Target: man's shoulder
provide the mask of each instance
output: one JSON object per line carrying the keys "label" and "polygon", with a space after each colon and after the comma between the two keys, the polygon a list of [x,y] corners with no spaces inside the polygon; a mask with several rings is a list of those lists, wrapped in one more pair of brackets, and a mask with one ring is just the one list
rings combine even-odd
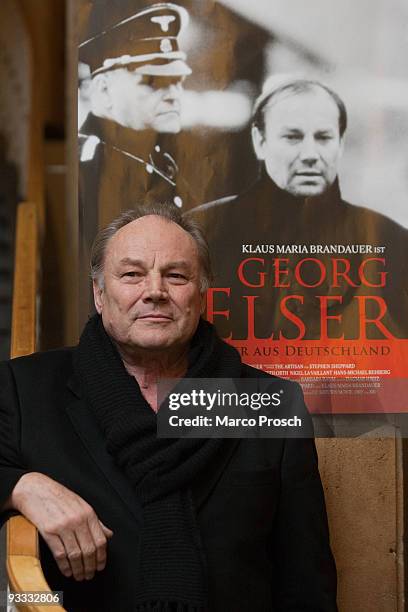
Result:
{"label": "man's shoulder", "polygon": [[268,200],[264,193],[265,189],[269,194],[269,186],[265,187],[265,181],[258,179],[238,194],[230,195],[203,204],[192,209],[186,213],[207,228],[218,226],[222,228],[221,234],[226,230],[231,237],[236,231],[239,234],[246,233],[250,227],[258,227],[254,220],[260,213],[265,214],[265,196]]}
{"label": "man's shoulder", "polygon": [[236,206],[239,196],[235,195],[231,195],[215,200],[203,204],[191,209],[185,213],[186,216],[193,219],[204,226],[209,227],[214,223],[218,223],[221,218],[231,218],[236,210]]}
{"label": "man's shoulder", "polygon": [[[205,230],[210,245],[210,249],[220,248],[224,249],[230,246],[247,242],[247,237],[257,226],[255,219],[254,206],[250,207],[250,203],[258,202],[257,198],[252,198],[247,192],[226,197],[203,205],[189,211],[189,216],[202,225]],[[221,255],[216,251],[215,255],[211,252],[212,257],[218,258]]]}
{"label": "man's shoulder", "polygon": [[54,376],[55,374],[64,375],[73,371],[73,358],[75,347],[63,347],[61,348],[32,353],[32,354],[11,359],[2,363],[3,366],[8,366],[18,378],[23,377],[28,377],[35,380],[38,376],[42,378],[45,375]]}
{"label": "man's shoulder", "polygon": [[356,221],[371,225],[375,227],[383,229],[387,233],[391,232],[394,234],[399,234],[406,237],[408,234],[408,229],[403,226],[393,219],[383,213],[363,205],[359,205],[342,200],[342,204],[347,209],[349,213]]}

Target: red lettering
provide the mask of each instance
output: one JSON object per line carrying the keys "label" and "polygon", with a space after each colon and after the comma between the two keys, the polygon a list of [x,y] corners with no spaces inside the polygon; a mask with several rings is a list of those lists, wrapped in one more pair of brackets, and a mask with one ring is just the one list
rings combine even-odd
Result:
{"label": "red lettering", "polygon": [[[339,278],[341,277],[351,286],[356,287],[359,285],[353,282],[351,278],[348,275],[351,265],[349,260],[344,258],[333,258],[332,261],[333,278],[333,282],[332,287],[336,287],[336,288],[340,287]],[[340,263],[344,265],[344,269],[339,271],[339,265]]]}
{"label": "red lettering", "polygon": [[[217,293],[226,293],[228,297],[230,297],[231,289],[229,288],[209,288],[207,291],[207,298],[206,313],[207,319],[210,323],[214,323],[214,316],[224,316],[228,321],[229,319],[230,313],[229,309],[227,310],[218,311],[214,309],[214,295]],[[227,338],[225,340],[232,340],[232,334]]]}
{"label": "red lettering", "polygon": [[248,334],[247,338],[249,341],[258,340],[255,336],[255,311],[254,306],[255,300],[259,296],[254,296],[243,296],[247,301],[247,310],[248,330]]}
{"label": "red lettering", "polygon": [[[360,337],[363,341],[367,339],[366,328],[368,324],[372,324],[376,326],[386,338],[393,339],[394,337],[384,325],[381,320],[385,315],[387,311],[387,307],[384,299],[378,296],[354,296],[358,301],[359,309],[360,331]],[[371,319],[367,318],[366,311],[366,305],[370,299],[374,301],[379,305],[379,313],[377,317]]]}
{"label": "red lettering", "polygon": [[264,266],[264,259],[260,258],[247,258],[240,263],[237,271],[239,280],[243,284],[248,287],[257,288],[263,288],[265,285],[265,279],[266,273],[262,272],[259,272],[260,282],[256,284],[251,283],[245,278],[244,273],[244,266],[249,262],[254,262],[254,261],[262,263]]}
{"label": "red lettering", "polygon": [[365,275],[365,269],[368,263],[373,262],[380,262],[385,266],[385,258],[368,258],[363,260],[359,268],[359,276],[362,282],[365,286],[372,287],[385,287],[386,281],[387,272],[380,272],[379,276],[380,280],[379,283],[373,283],[369,281]]}
{"label": "red lettering", "polygon": [[[340,323],[343,315],[328,315],[328,304],[329,300],[336,301],[340,303],[342,302],[342,296],[317,296],[320,302],[320,321],[321,333],[320,340],[329,340],[328,331],[328,320],[336,320]],[[344,333],[338,338],[344,340]]]}
{"label": "red lettering", "polygon": [[287,265],[289,263],[289,259],[283,258],[276,258],[274,261],[274,282],[273,287],[280,288],[286,288],[291,286],[289,282],[285,284],[281,280],[281,275],[286,279],[289,273],[286,267],[283,271],[280,267],[280,263],[283,262]]}
{"label": "red lettering", "polygon": [[[307,258],[300,260],[297,264],[295,268],[295,277],[297,281],[300,285],[305,287],[312,288],[316,287],[322,284],[326,277],[326,269],[322,261],[318,259],[312,258]],[[311,262],[316,263],[320,271],[320,276],[319,280],[315,283],[309,284],[304,281],[301,276],[301,266],[306,262]]]}
{"label": "red lettering", "polygon": [[[283,298],[280,304],[280,309],[282,314],[285,318],[293,323],[299,330],[299,334],[295,338],[291,338],[291,340],[301,340],[305,336],[306,330],[305,325],[302,320],[289,310],[286,303],[290,300],[296,300],[303,304],[304,300],[303,296],[299,295],[290,295]],[[280,340],[284,339],[288,339],[280,331],[279,338]]]}

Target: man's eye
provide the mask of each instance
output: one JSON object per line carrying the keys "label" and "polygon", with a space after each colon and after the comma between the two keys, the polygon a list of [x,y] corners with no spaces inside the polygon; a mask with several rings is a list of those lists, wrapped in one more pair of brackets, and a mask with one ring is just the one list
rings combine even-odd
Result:
{"label": "man's eye", "polygon": [[297,141],[301,140],[301,136],[297,134],[287,134],[283,136],[284,138],[285,139],[289,141]]}
{"label": "man's eye", "polygon": [[154,77],[149,75],[143,75],[143,76],[140,82],[141,85],[145,85],[149,87],[152,87],[154,83]]}
{"label": "man's eye", "polygon": [[332,139],[332,136],[328,134],[320,134],[322,135],[317,135],[316,138],[319,141],[324,141],[322,142],[328,141]]}
{"label": "man's eye", "polygon": [[122,279],[123,277],[128,278],[137,278],[142,276],[142,273],[137,271],[127,271],[129,272],[124,272],[122,275]]}
{"label": "man's eye", "polygon": [[178,273],[169,273],[168,276],[170,278],[178,280],[187,280],[187,278],[184,274]]}

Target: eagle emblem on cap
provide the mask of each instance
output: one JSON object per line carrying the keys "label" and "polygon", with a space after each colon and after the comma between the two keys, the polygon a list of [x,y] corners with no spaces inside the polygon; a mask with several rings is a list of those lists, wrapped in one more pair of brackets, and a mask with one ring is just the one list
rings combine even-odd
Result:
{"label": "eagle emblem on cap", "polygon": [[160,26],[162,31],[164,32],[168,32],[169,30],[169,24],[175,21],[176,17],[172,15],[163,15],[161,16],[157,16],[151,17],[151,21],[154,23],[158,23]]}

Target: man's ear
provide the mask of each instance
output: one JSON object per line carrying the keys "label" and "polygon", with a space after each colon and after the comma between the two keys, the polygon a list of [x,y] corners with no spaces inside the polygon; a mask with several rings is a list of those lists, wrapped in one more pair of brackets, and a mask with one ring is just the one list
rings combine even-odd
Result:
{"label": "man's ear", "polygon": [[340,139],[340,145],[339,158],[341,159],[343,155],[344,151],[344,134]]}
{"label": "man's ear", "polygon": [[96,310],[99,314],[101,314],[103,306],[104,296],[103,289],[100,285],[95,279],[93,282],[93,288],[94,302]]}
{"label": "man's ear", "polygon": [[251,133],[253,146],[256,156],[260,160],[265,160],[265,149],[264,145],[265,143],[265,139],[263,134],[255,124],[252,127]]}

